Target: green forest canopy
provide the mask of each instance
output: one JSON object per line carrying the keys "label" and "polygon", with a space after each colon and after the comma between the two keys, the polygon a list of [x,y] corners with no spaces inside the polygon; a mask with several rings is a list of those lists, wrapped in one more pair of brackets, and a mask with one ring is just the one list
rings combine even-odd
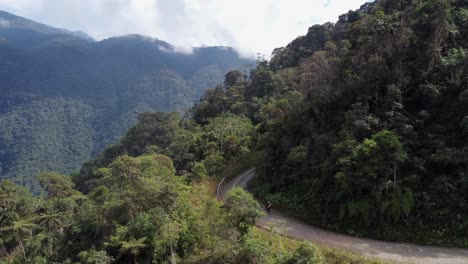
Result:
{"label": "green forest canopy", "polygon": [[[237,210],[239,202],[253,209],[252,197],[236,189],[232,194],[231,203],[221,207],[202,183],[205,178],[220,178],[229,166],[247,160],[257,153],[259,176],[257,194],[272,201],[275,206],[303,216],[313,223],[357,235],[366,235],[387,239],[438,245],[467,247],[468,232],[468,173],[467,86],[468,13],[465,1],[457,0],[383,0],[363,5],[361,9],[342,15],[337,23],[312,26],[306,35],[275,51],[271,61],[261,61],[247,79],[238,70],[226,74],[224,83],[207,92],[187,117],[166,113],[146,113],[118,144],[110,146],[95,159],[87,162],[72,180],[54,173],[42,175],[39,181],[48,192],[39,203],[22,188],[5,181],[1,185],[2,207],[9,219],[1,220],[2,252],[9,252],[6,256],[21,259],[35,258],[58,261],[68,258],[72,261],[95,258],[122,261],[182,259],[188,263],[224,261],[230,263],[243,263],[246,259],[268,264],[268,246],[252,238],[250,226],[258,216],[255,210]],[[272,263],[292,263],[303,256],[316,256],[315,250],[304,245],[291,251],[278,251],[283,262],[275,258]],[[36,227],[42,218],[38,212],[43,212],[45,220],[56,216],[68,224],[51,236],[40,236],[46,229]],[[65,248],[55,246],[47,253],[22,253],[21,248],[31,249],[40,243],[35,239],[43,237]]]}
{"label": "green forest canopy", "polygon": [[[175,111],[183,112],[190,108],[200,97],[206,89],[222,81],[226,71],[233,69],[248,69],[253,60],[240,58],[233,49],[224,47],[212,47],[194,48],[193,54],[183,54],[173,51],[174,47],[163,41],[136,35],[116,37],[97,42],[82,39],[66,33],[60,34],[44,30],[44,25],[35,26],[33,21],[26,21],[20,25],[33,25],[32,29],[15,28],[15,23],[24,19],[16,17],[9,28],[0,28],[0,94],[0,178],[7,178],[31,188],[38,193],[40,189],[34,175],[46,171],[69,173],[78,169],[82,163],[94,157],[108,145],[119,140],[126,130],[135,124],[138,113],[156,111],[170,112]],[[11,15],[0,12],[0,19],[8,19]]]}
{"label": "green forest canopy", "polygon": [[306,35],[295,39],[286,47],[275,50],[271,61],[261,61],[248,80],[240,82],[235,72],[228,73],[224,87],[208,91],[193,111],[193,119],[202,125],[212,118],[228,112],[248,117],[256,127],[255,148],[263,152],[264,162],[257,170],[261,177],[257,194],[313,223],[357,235],[365,235],[394,240],[405,240],[422,243],[467,246],[468,222],[468,113],[466,107],[468,88],[468,12],[466,0],[438,0],[416,1],[406,0],[388,1],[383,0],[365,4],[358,10],[342,15],[336,24],[329,23],[312,26]]}

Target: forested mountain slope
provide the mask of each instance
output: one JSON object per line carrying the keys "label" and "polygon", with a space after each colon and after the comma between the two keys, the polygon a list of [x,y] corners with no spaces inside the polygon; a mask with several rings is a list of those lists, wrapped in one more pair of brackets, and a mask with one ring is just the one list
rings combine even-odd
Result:
{"label": "forested mountain slope", "polygon": [[[260,61],[247,79],[241,71],[230,71],[225,76],[224,83],[206,92],[187,116],[174,113],[144,113],[122,139],[85,164],[72,178],[54,173],[40,174],[39,181],[46,193],[34,198],[25,189],[6,180],[0,181],[0,259],[16,263],[96,263],[149,263],[153,262],[214,263],[366,263],[363,259],[336,258],[332,252],[325,256],[311,244],[274,243],[272,235],[258,236],[251,228],[261,214],[253,198],[238,188],[226,196],[224,206],[214,199],[206,179],[218,179],[252,161],[257,164],[260,181],[255,186],[258,196],[272,200],[274,208],[286,209],[312,223],[351,234],[437,245],[467,247],[468,221],[468,123],[467,93],[468,3],[464,0],[380,0],[365,5],[340,17],[338,22],[312,26],[306,35],[275,51],[271,61]],[[33,106],[38,109],[56,104],[67,105],[54,118],[76,118],[85,124],[94,113],[96,120],[108,120],[109,109],[92,112],[91,104],[60,100]],[[83,90],[95,96],[95,100],[114,100],[94,91],[83,83],[67,93]],[[18,113],[7,117],[29,125],[28,119],[19,117],[32,113],[18,106]],[[17,97],[2,102],[31,101],[37,97]],[[113,83],[116,87],[134,72],[130,70]],[[123,48],[111,40],[96,44]],[[124,101],[116,109],[126,109],[134,101]],[[65,128],[73,134],[83,132],[70,126]],[[138,42],[140,51],[149,42]],[[127,37],[123,42],[133,42],[135,37]],[[10,138],[18,132],[2,133]],[[120,64],[114,62],[112,70],[117,70]],[[115,89],[115,98],[124,91]],[[8,53],[11,58],[24,54]],[[96,122],[89,126],[109,124]],[[117,50],[107,50],[109,56]],[[31,92],[23,88],[22,95]]]}
{"label": "forested mountain slope", "polygon": [[[233,264],[262,263],[289,264],[298,263],[335,264],[348,263],[377,264],[382,262],[369,260],[343,252],[315,246],[310,243],[287,239],[271,232],[254,228],[255,222],[262,214],[260,206],[250,194],[239,188],[232,190],[225,195],[223,204],[214,197],[215,186],[212,181],[206,181],[208,176],[215,177],[212,170],[222,171],[227,162],[235,157],[245,159],[249,149],[229,155],[220,155],[217,140],[210,131],[213,126],[228,125],[233,121],[246,125],[235,132],[225,134],[231,137],[241,131],[250,132],[253,128],[248,120],[232,116],[216,118],[203,130],[171,113],[150,113],[141,115],[138,125],[129,131],[119,145],[108,149],[103,155],[107,159],[94,171],[95,177],[87,180],[82,177],[73,178],[55,173],[43,173],[38,178],[41,186],[46,192],[35,197],[23,187],[6,180],[0,182],[0,263],[80,263],[84,264],[137,263],[228,263]],[[173,162],[169,157],[155,152],[162,152],[180,157]],[[117,153],[126,148],[131,151],[132,156]],[[181,170],[185,165],[192,168],[190,173]],[[78,183],[76,188],[72,180]]]}
{"label": "forested mountain slope", "polygon": [[220,82],[229,69],[245,69],[252,61],[240,58],[234,50],[224,47],[211,47],[195,48],[191,54],[177,53],[171,44],[144,36],[134,35],[111,38],[98,42],[78,37],[72,32],[56,29],[2,12],[0,16],[3,22],[0,28],[0,139],[0,174],[2,178],[10,178],[25,185],[37,187],[31,177],[42,171],[57,171],[67,173],[79,168],[79,164],[92,157],[107,145],[117,140],[135,121],[138,113],[149,111],[179,111],[187,109],[201,96],[204,90]]}
{"label": "forested mountain slope", "polygon": [[357,235],[365,235],[394,240],[404,240],[422,243],[464,246],[468,245],[468,96],[468,2],[463,0],[383,0],[365,4],[358,10],[342,15],[336,24],[313,25],[306,35],[295,39],[286,47],[275,50],[272,59],[259,64],[247,82],[237,82],[235,78],[225,88],[209,91],[194,110],[194,119],[201,123],[226,111],[247,116],[257,125],[258,149],[264,152],[265,161],[259,170],[262,176],[257,191],[259,195],[315,224]]}
{"label": "forested mountain slope", "polygon": [[25,29],[46,34],[57,35],[70,35],[90,41],[95,41],[85,33],[80,31],[71,31],[64,29],[60,28],[56,28],[40,23],[0,10],[0,28],[6,28]]}

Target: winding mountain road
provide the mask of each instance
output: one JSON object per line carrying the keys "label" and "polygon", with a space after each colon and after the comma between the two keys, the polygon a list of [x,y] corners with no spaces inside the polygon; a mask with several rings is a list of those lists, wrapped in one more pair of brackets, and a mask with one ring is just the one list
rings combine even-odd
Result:
{"label": "winding mountain road", "polygon": [[[425,246],[421,246],[413,244],[389,242],[363,238],[359,238],[311,226],[302,222],[275,211],[273,213],[260,219],[256,225],[265,228],[276,225],[280,226],[279,232],[285,235],[299,239],[311,241],[322,245],[353,252],[363,256],[377,258],[396,262],[422,264],[434,263],[435,264],[468,264],[468,249],[448,248]],[[255,172],[253,168],[241,174],[224,185],[218,188],[218,198],[222,198],[227,191],[237,186],[247,189],[248,182],[255,177]]]}

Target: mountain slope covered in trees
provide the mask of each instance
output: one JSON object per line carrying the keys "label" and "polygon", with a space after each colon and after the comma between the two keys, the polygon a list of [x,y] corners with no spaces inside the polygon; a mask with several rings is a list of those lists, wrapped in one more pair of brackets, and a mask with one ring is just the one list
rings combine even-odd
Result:
{"label": "mountain slope covered in trees", "polygon": [[358,10],[342,15],[336,24],[329,23],[312,26],[306,35],[295,39],[286,47],[275,50],[271,60],[260,63],[246,82],[237,80],[240,74],[230,73],[229,83],[223,88],[208,91],[194,110],[194,119],[203,124],[210,118],[230,112],[249,117],[257,127],[256,148],[262,152],[265,159],[259,170],[262,176],[257,185],[258,195],[312,223],[356,235],[364,235],[393,240],[403,240],[429,244],[468,246],[468,114],[467,110],[468,82],[468,6],[465,0],[383,0],[365,4]]}
{"label": "mountain slope covered in trees", "polygon": [[131,128],[119,143],[110,147],[96,159],[87,163],[79,174],[71,178],[57,173],[46,173],[39,175],[38,180],[45,193],[40,196],[34,196],[23,187],[6,180],[0,182],[0,263],[85,263],[89,264],[126,263],[230,263],[234,264],[257,263],[287,264],[302,263],[332,264],[351,263],[381,263],[330,249],[323,249],[309,243],[291,240],[254,227],[256,221],[263,213],[259,205],[250,194],[237,187],[225,195],[223,204],[214,197],[215,186],[212,180],[229,171],[229,167],[250,158],[254,128],[248,118],[227,114],[207,120],[204,127],[188,119],[181,119],[177,113],[142,113],[137,125]]}
{"label": "mountain slope covered in trees", "polygon": [[[204,179],[218,179],[233,171],[234,164],[256,163],[260,176],[255,188],[259,197],[271,200],[274,207],[285,209],[315,224],[356,235],[437,245],[467,247],[468,221],[467,92],[468,6],[465,0],[380,0],[365,5],[340,17],[337,23],[312,26],[306,35],[275,51],[270,61],[260,61],[247,79],[240,71],[230,71],[225,76],[224,83],[206,92],[187,116],[174,113],[146,113],[139,116],[138,124],[130,129],[119,143],[112,145],[84,166],[72,179],[53,173],[41,174],[39,181],[46,194],[38,198],[30,195],[25,189],[5,180],[0,183],[0,257],[8,261],[43,263],[57,262],[106,263],[168,262],[199,263],[354,263],[348,258],[331,258],[310,244],[274,243],[271,236],[258,236],[251,227],[260,214],[252,197],[237,188],[229,194],[223,206],[214,199]],[[63,116],[76,113],[66,111]],[[366,263],[360,258],[355,263]]]}
{"label": "mountain slope covered in trees", "polygon": [[64,29],[60,28],[56,28],[40,23],[0,10],[0,28],[8,28],[23,29],[38,32],[45,34],[56,35],[70,35],[90,41],[95,41],[85,33],[80,31],[71,31]]}
{"label": "mountain slope covered in trees", "polygon": [[130,140],[109,148],[97,159],[85,165],[75,183],[82,190],[89,188],[85,183],[91,179],[100,177],[95,170],[122,154],[139,155],[145,152],[144,144],[156,145],[150,148],[173,158],[178,172],[196,175],[219,175],[226,164],[252,151],[259,153],[258,172],[261,176],[257,185],[257,194],[309,222],[355,235],[363,235],[386,239],[440,245],[468,246],[468,215],[467,96],[468,74],[468,10],[466,1],[455,0],[399,1],[382,0],[363,5],[360,9],[340,16],[338,22],[312,26],[306,35],[298,38],[285,47],[275,50],[271,60],[260,62],[247,80],[238,70],[226,74],[224,84],[206,92],[199,103],[192,110],[192,118],[184,121],[192,127],[164,138],[154,136],[164,131],[147,133],[151,138],[132,136]]}
{"label": "mountain slope covered in trees", "polygon": [[94,156],[109,144],[114,142],[130,127],[135,123],[138,113],[149,111],[181,111],[189,108],[203,94],[204,90],[222,81],[225,72],[231,69],[245,69],[252,61],[240,58],[234,50],[224,47],[212,47],[194,48],[191,54],[178,53],[171,44],[144,36],[132,35],[112,38],[97,42],[85,37],[79,37],[73,32],[49,27],[1,11],[0,42],[0,156],[0,177],[9,178],[37,189],[37,182],[30,178],[36,174],[45,171],[56,171],[67,173],[77,169],[82,162]]}

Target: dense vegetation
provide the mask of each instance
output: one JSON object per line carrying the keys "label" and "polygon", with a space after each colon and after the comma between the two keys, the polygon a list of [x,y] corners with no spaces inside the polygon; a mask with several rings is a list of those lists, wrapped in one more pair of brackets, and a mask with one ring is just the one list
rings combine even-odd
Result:
{"label": "dense vegetation", "polygon": [[34,198],[23,188],[6,181],[0,183],[0,258],[16,263],[32,262],[133,263],[137,262],[228,263],[353,263],[347,256],[336,262],[337,255],[306,243],[280,242],[285,240],[251,228],[261,213],[252,197],[240,189],[234,189],[226,196],[224,206],[213,198],[213,191],[205,180],[221,178],[235,165],[255,159],[260,177],[255,188],[258,195],[312,223],[357,235],[432,244],[467,247],[468,221],[468,110],[467,105],[468,69],[468,8],[465,0],[379,0],[343,15],[336,24],[328,23],[311,27],[306,35],[275,51],[270,61],[260,61],[247,79],[239,70],[226,73],[224,83],[206,92],[198,104],[186,115],[171,113],[148,113],[140,115],[138,124],[129,130],[120,142],[109,147],[95,159],[88,162],[71,179],[54,173],[41,174],[39,181],[46,193]]}
{"label": "dense vegetation", "polygon": [[[31,195],[25,188],[6,180],[0,181],[0,263],[87,263],[91,264],[120,263],[282,263],[286,264],[301,263],[376,263],[349,254],[326,249],[321,249],[309,243],[288,240],[277,235],[253,228],[256,221],[263,213],[258,204],[249,193],[237,187],[227,193],[223,204],[214,197],[214,186],[205,179],[217,177],[230,164],[249,157],[251,144],[250,135],[254,130],[248,119],[229,114],[223,115],[207,120],[204,127],[185,119],[181,120],[177,114],[163,113],[142,114],[138,124],[129,131],[120,143],[109,148],[95,160],[88,162],[80,173],[71,178],[55,173],[46,173],[39,175],[38,180],[45,193],[39,197]],[[228,124],[236,124],[235,130]],[[173,160],[166,155],[177,157]]]}
{"label": "dense vegetation", "polygon": [[53,28],[0,11],[0,20],[9,22],[0,29],[0,177],[10,179],[38,190],[38,184],[32,177],[39,172],[51,170],[66,173],[78,169],[81,164],[103,150],[109,144],[117,141],[135,122],[138,114],[147,111],[180,111],[188,109],[207,89],[222,81],[225,72],[231,69],[244,67],[252,61],[239,58],[236,52],[229,48],[221,47],[195,48],[192,54],[178,54],[170,44],[143,36],[128,36],[112,38],[98,42],[77,37],[77,33]]}
{"label": "dense vegetation", "polygon": [[271,60],[260,63],[247,81],[242,81],[240,73],[231,72],[227,77],[225,86],[209,91],[194,110],[194,119],[201,123],[210,118],[227,112],[248,116],[257,127],[257,148],[263,152],[265,161],[258,171],[261,176],[257,190],[258,195],[310,222],[357,235],[364,235],[393,240],[404,240],[422,243],[452,245],[468,247],[468,114],[467,110],[468,64],[468,13],[467,2],[462,0],[382,0],[363,5],[360,9],[341,16],[336,24],[316,25],[310,28],[306,36],[299,37],[286,47],[275,50]]}
{"label": "dense vegetation", "polygon": [[[303,59],[296,69],[300,72],[298,86],[308,89],[303,111],[292,114],[270,132],[272,142],[281,142],[281,148],[270,143],[267,147],[270,159],[264,169],[265,181],[271,183],[268,192],[277,192],[291,209],[308,210],[321,218],[321,223],[359,234],[375,231],[374,235],[391,239],[404,239],[430,243],[445,243],[468,247],[468,162],[466,97],[468,60],[466,53],[468,46],[468,11],[465,1],[432,0],[428,1],[381,1],[363,6],[361,10],[342,16],[337,24],[311,28],[309,35],[319,32],[324,44],[309,57]],[[290,52],[294,54],[298,44],[294,41],[288,48],[281,50],[270,65],[280,73],[290,62],[280,57]],[[428,232],[429,236],[420,237],[413,230]],[[281,163],[277,160],[288,160]]]}

